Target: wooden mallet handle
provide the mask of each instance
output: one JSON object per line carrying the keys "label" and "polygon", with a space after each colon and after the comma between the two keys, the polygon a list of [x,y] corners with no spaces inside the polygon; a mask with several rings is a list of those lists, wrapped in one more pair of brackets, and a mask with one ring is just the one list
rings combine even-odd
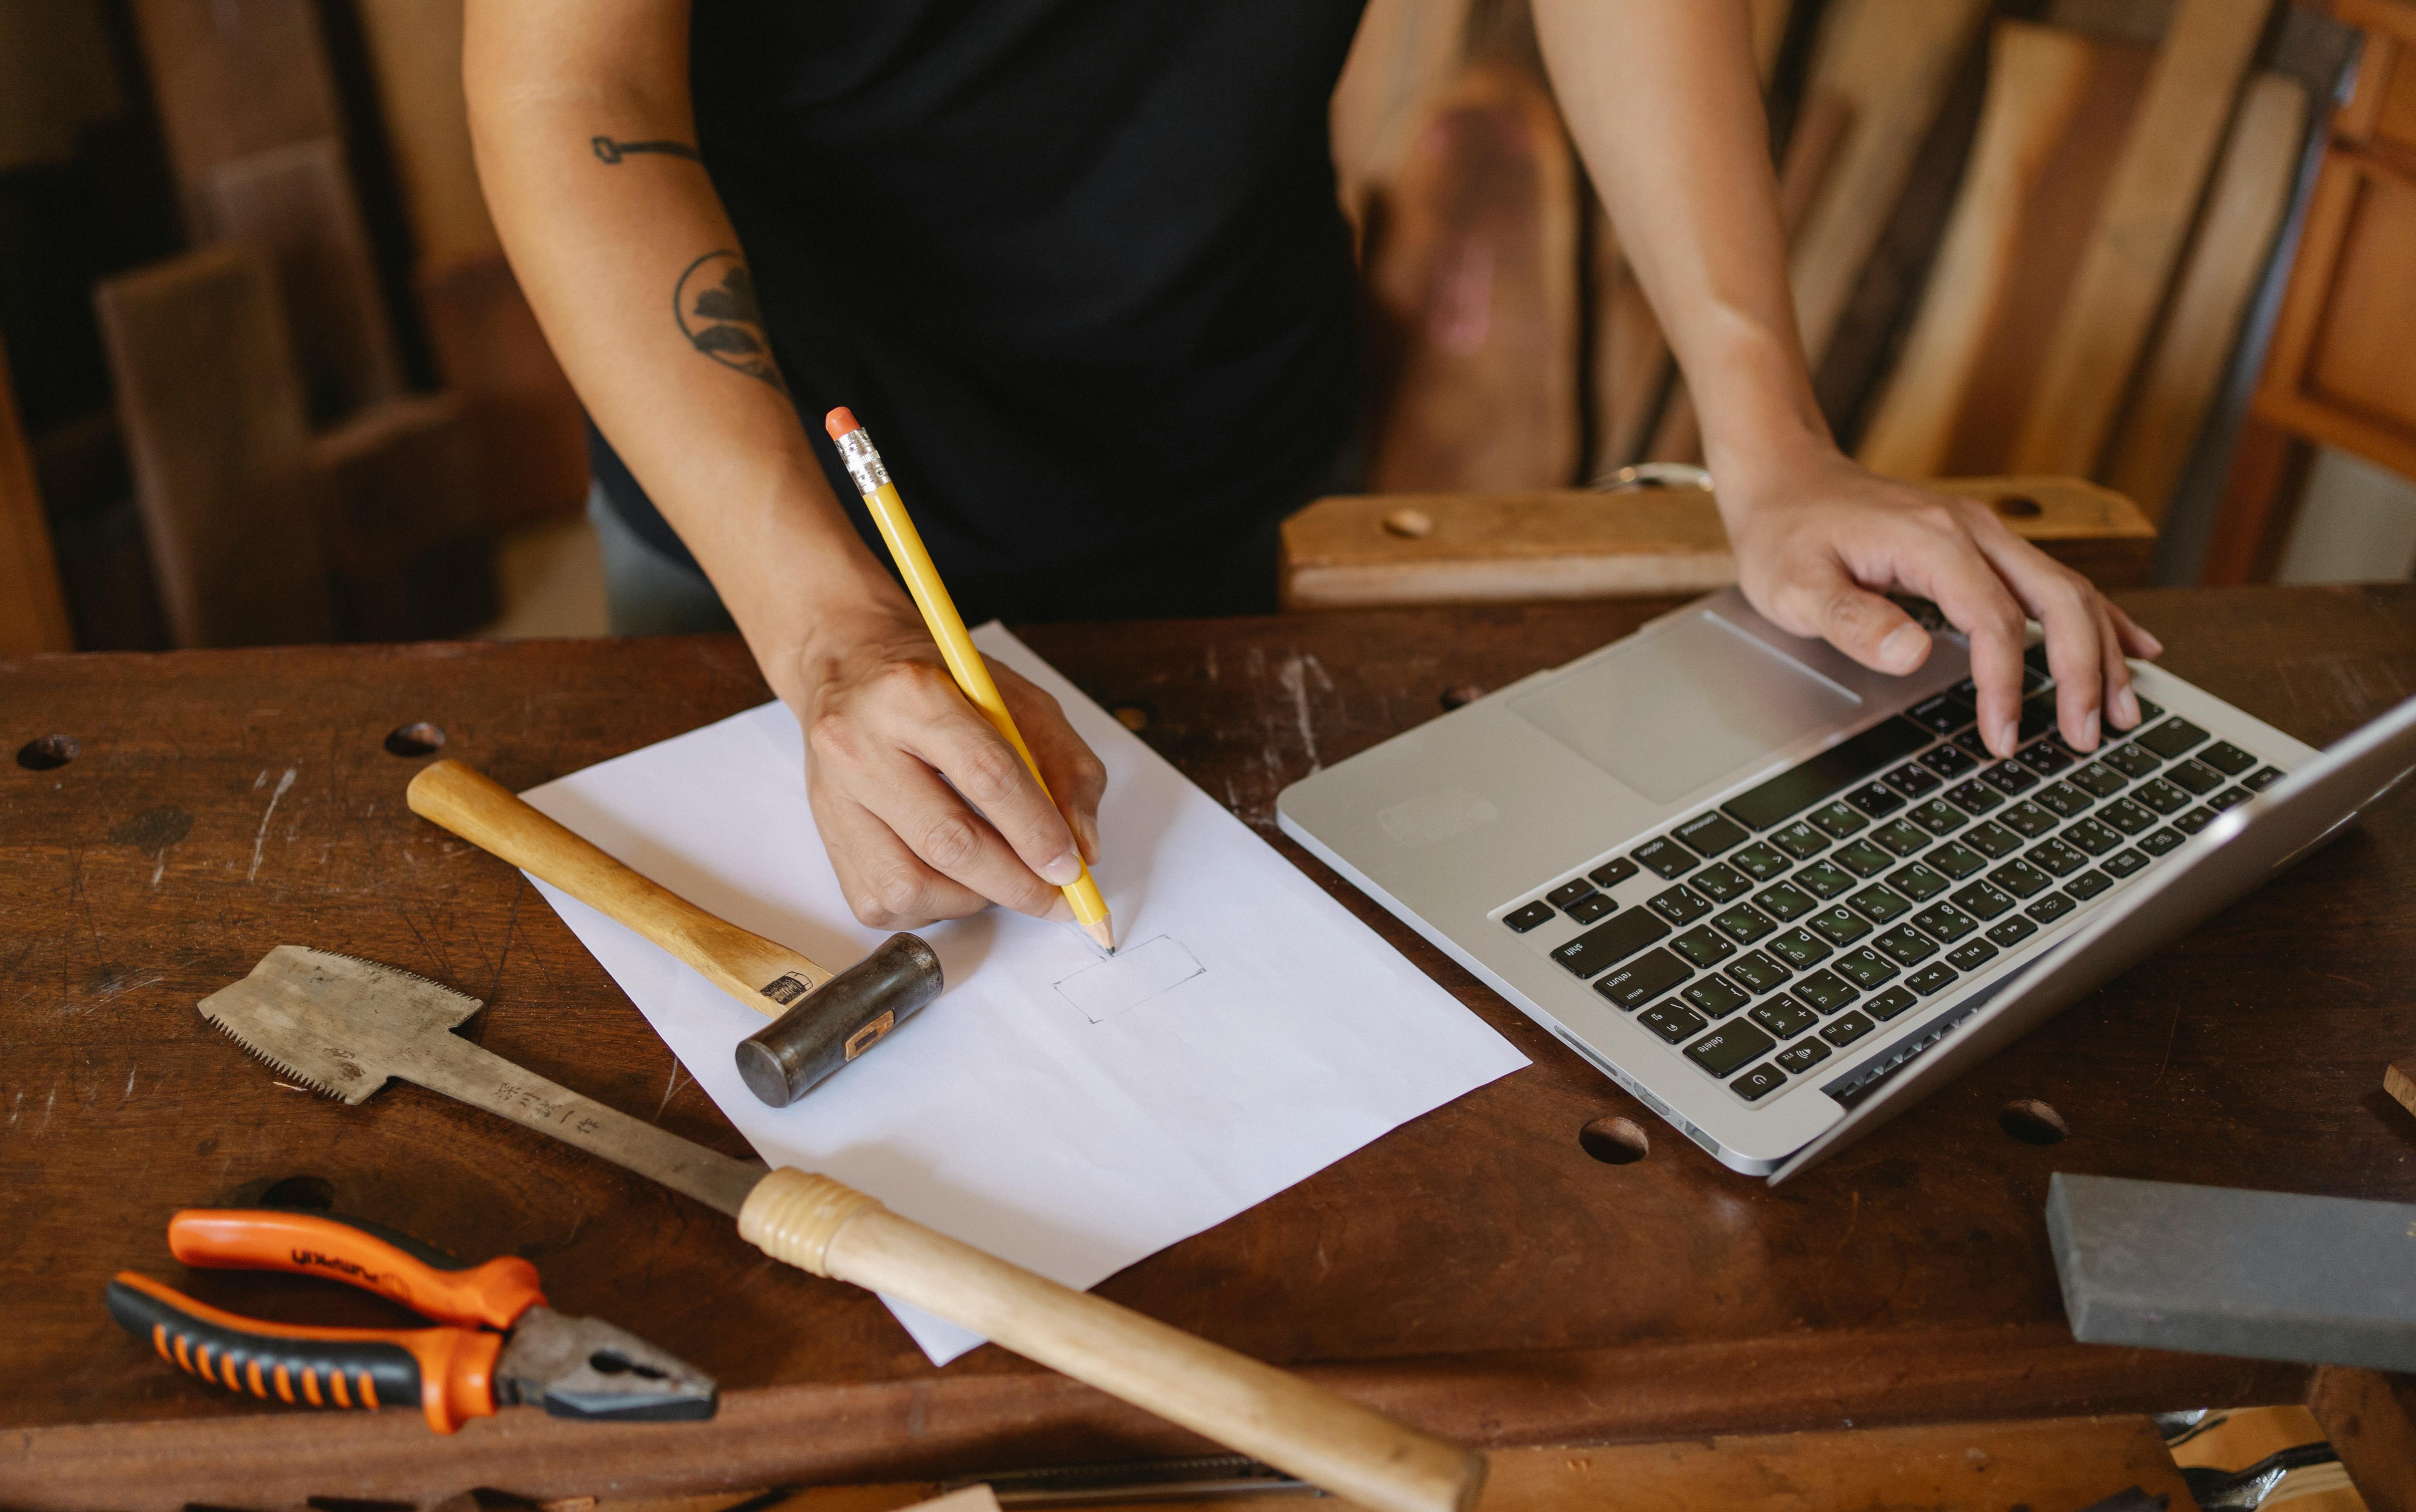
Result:
{"label": "wooden mallet handle", "polygon": [[[828,981],[834,974],[800,953],[731,924],[631,869],[482,774],[457,761],[445,758],[422,769],[408,785],[407,801],[413,811],[590,905],[668,951],[747,1006],[769,1017]],[[800,985],[766,994],[784,976],[794,976]]]}
{"label": "wooden mallet handle", "polygon": [[1421,1431],[1284,1371],[1086,1293],[1077,1292],[897,1215],[875,1199],[825,1176],[783,1167],[769,1173],[750,1192],[738,1217],[740,1234],[773,1257],[816,1274],[875,1290],[979,1333],[1002,1346],[1377,1512],[1463,1512],[1473,1504],[1486,1472],[1483,1457],[1451,1441]]}

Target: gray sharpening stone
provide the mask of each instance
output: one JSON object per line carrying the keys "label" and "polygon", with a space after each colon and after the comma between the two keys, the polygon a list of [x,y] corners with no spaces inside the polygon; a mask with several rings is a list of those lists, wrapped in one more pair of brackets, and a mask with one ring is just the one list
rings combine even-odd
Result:
{"label": "gray sharpening stone", "polygon": [[2046,1217],[2074,1336],[2082,1341],[2402,1371],[2416,1370],[2416,1205],[2059,1173],[2051,1181]]}

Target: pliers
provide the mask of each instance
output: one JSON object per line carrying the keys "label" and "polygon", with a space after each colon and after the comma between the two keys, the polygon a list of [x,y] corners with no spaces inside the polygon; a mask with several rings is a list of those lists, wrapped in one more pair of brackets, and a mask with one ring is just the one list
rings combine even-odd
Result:
{"label": "pliers", "polygon": [[208,1306],[135,1272],[119,1272],[107,1290],[112,1318],[170,1362],[214,1383],[297,1405],[372,1408],[418,1401],[435,1430],[450,1434],[463,1422],[512,1404],[542,1405],[551,1415],[617,1421],[694,1420],[712,1417],[718,1402],[714,1379],[612,1324],[558,1314],[546,1306],[534,1264],[507,1255],[472,1266],[381,1224],[324,1213],[266,1209],[178,1211],[167,1225],[169,1247],[189,1266],[286,1271],[324,1277],[382,1294],[447,1326],[398,1330],[303,1326],[251,1319]]}

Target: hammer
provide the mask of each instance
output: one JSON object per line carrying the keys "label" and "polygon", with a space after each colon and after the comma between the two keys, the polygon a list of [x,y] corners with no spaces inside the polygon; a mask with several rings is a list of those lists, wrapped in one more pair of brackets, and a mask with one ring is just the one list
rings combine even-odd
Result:
{"label": "hammer", "polygon": [[802,954],[727,922],[636,872],[473,768],[447,758],[423,768],[409,784],[406,799],[413,811],[581,900],[671,953],[739,1002],[775,1021],[737,1045],[736,1066],[749,1089],[769,1107],[785,1107],[861,1054],[943,991],[942,965],[928,944],[914,933],[895,933],[860,962],[836,975]]}

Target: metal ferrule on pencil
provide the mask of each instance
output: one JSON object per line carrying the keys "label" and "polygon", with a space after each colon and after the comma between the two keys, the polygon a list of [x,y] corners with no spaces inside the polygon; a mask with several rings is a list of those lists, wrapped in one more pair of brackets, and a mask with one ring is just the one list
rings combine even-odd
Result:
{"label": "metal ferrule on pencil", "polygon": [[865,429],[859,428],[837,438],[836,444],[851,477],[861,494],[871,495],[892,480],[882,459]]}

